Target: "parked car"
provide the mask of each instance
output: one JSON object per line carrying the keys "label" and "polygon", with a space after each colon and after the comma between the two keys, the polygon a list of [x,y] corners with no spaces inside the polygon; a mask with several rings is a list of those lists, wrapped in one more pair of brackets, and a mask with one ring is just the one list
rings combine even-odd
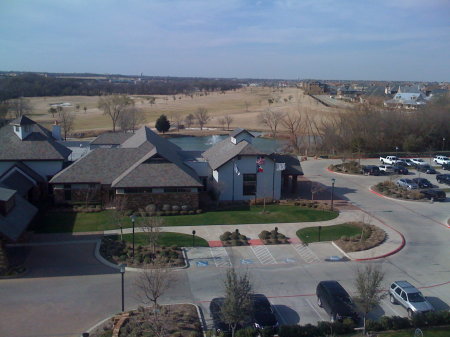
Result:
{"label": "parked car", "polygon": [[214,298],[210,303],[210,317],[212,318],[213,324],[214,329],[216,333],[222,333],[226,335],[231,335],[231,329],[229,325],[223,321],[222,315],[221,313],[221,309],[224,303],[224,298],[222,297],[220,298]]}
{"label": "parked car", "polygon": [[404,158],[400,160],[406,164],[406,165],[412,167],[416,165],[410,160],[412,159]]}
{"label": "parked car", "polygon": [[423,165],[427,163],[422,159],[418,158],[417,158],[412,158],[411,161],[413,164],[418,165]]}
{"label": "parked car", "polygon": [[380,172],[387,174],[395,172],[394,171],[393,166],[389,165],[380,165],[379,168]]}
{"label": "parked car", "polygon": [[418,185],[410,179],[406,179],[402,178],[403,179],[399,179],[396,181],[396,185],[400,187],[405,188],[409,190],[418,189]]}
{"label": "parked car", "polygon": [[380,162],[383,164],[394,164],[400,159],[396,156],[387,156],[383,157],[384,156],[380,157]]}
{"label": "parked car", "polygon": [[390,296],[390,300],[392,304],[401,304],[407,311],[410,318],[415,314],[421,313],[425,313],[430,311],[434,311],[433,307],[425,298],[420,291],[408,282],[406,281],[396,281],[391,284],[389,291]]}
{"label": "parked car", "polygon": [[364,165],[363,167],[362,165],[361,173],[365,175],[373,175],[377,176],[380,174],[380,170],[379,170],[378,166],[374,165]]}
{"label": "parked car", "polygon": [[318,285],[316,289],[317,302],[319,306],[323,308],[330,316],[330,320],[333,322],[337,320],[341,321],[345,318],[350,318],[357,322],[359,318],[352,301],[350,296],[340,284],[339,282],[332,280],[327,281],[321,281]]}
{"label": "parked car", "polygon": [[450,164],[443,164],[442,167],[443,170],[450,170]]}
{"label": "parked car", "polygon": [[405,167],[397,164],[393,167],[394,172],[398,174],[408,175],[409,173],[408,169]]}
{"label": "parked car", "polygon": [[429,174],[435,174],[437,173],[435,169],[428,164],[424,164],[422,165],[418,165],[417,167],[417,171]]}
{"label": "parked car", "polygon": [[424,178],[415,178],[411,180],[417,184],[419,188],[433,188],[433,185],[428,179]]}
{"label": "parked car", "polygon": [[440,155],[436,156],[435,157],[433,160],[436,164],[442,165],[446,164],[450,164],[450,158],[446,156]]}
{"label": "parked car", "polygon": [[436,177],[436,178],[439,183],[443,183],[449,185],[450,185],[450,174],[438,174]]}
{"label": "parked car", "polygon": [[404,159],[400,159],[394,164],[397,166],[407,167],[411,165],[408,165],[406,161]]}
{"label": "parked car", "polygon": [[274,311],[269,301],[265,295],[259,294],[251,294],[252,306],[252,325],[257,329],[263,329],[270,328],[274,329],[275,332],[279,325],[279,324],[275,316]]}
{"label": "parked car", "polygon": [[446,199],[446,195],[445,191],[437,189],[430,189],[426,190],[422,190],[421,192],[427,199],[437,201],[445,201]]}

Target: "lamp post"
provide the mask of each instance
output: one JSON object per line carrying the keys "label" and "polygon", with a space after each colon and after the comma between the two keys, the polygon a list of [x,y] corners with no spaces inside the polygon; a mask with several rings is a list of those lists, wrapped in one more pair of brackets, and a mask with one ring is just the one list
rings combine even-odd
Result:
{"label": "lamp post", "polygon": [[195,236],[196,232],[194,229],[192,232],[192,244],[194,248],[195,246]]}
{"label": "lamp post", "polygon": [[445,146],[445,142],[446,138],[444,136],[442,139],[442,151],[444,151]]}
{"label": "lamp post", "polygon": [[331,211],[335,210],[334,209],[333,207],[334,205],[333,206],[334,202],[334,187],[336,179],[334,178],[331,179],[332,183],[331,198]]}
{"label": "lamp post", "polygon": [[120,267],[121,279],[121,302],[122,306],[121,307],[123,313],[124,311],[124,277],[126,265],[124,264],[122,264],[118,267]]}
{"label": "lamp post", "polygon": [[396,156],[398,159],[398,150],[399,150],[398,146],[395,147],[396,152]]}
{"label": "lamp post", "polygon": [[318,226],[318,240],[320,243],[320,237],[322,226]]}
{"label": "lamp post", "polygon": [[134,262],[135,250],[135,223],[136,217],[134,214],[130,216],[132,223],[132,256]]}

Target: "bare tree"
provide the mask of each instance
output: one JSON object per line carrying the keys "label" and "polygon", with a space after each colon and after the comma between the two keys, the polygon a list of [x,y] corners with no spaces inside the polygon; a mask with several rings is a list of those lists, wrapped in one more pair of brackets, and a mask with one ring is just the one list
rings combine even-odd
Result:
{"label": "bare tree", "polygon": [[226,115],[224,118],[227,125],[227,130],[231,129],[230,128],[231,123],[233,122],[233,118],[229,115]]}
{"label": "bare tree", "polygon": [[124,215],[126,215],[124,213],[127,208],[127,199],[125,195],[123,195],[115,198],[110,202],[109,207],[113,209],[111,209],[110,213],[109,213],[114,224],[119,226],[120,230],[120,240],[123,241],[123,227],[125,219]]}
{"label": "bare tree", "polygon": [[32,111],[33,110],[29,100],[24,98],[25,97],[18,97],[20,98],[10,100],[9,103],[9,110],[16,118],[21,116],[27,114],[31,113]]}
{"label": "bare tree", "polygon": [[290,112],[285,114],[281,120],[281,124],[287,129],[289,136],[290,144],[295,153],[298,154],[300,153],[300,139],[299,135],[302,121],[302,117],[300,113],[296,112]]}
{"label": "bare tree", "polygon": [[225,129],[225,125],[226,123],[225,118],[220,118],[219,117],[218,122],[222,129],[223,130]]}
{"label": "bare tree", "polygon": [[360,307],[364,315],[364,335],[365,333],[366,317],[368,313],[376,307],[387,294],[382,291],[382,284],[384,277],[384,272],[382,272],[381,267],[370,264],[366,264],[364,268],[358,268],[356,272],[355,284],[357,296],[356,298],[356,302]]}
{"label": "bare tree", "polygon": [[244,103],[246,110],[247,113],[249,110],[249,106],[251,105],[250,102],[246,101]]}
{"label": "bare tree", "polygon": [[251,315],[251,299],[250,295],[252,290],[252,285],[250,281],[248,271],[240,275],[237,274],[234,268],[227,269],[227,271],[224,283],[225,291],[225,297],[223,305],[221,309],[221,314],[224,322],[230,325],[233,337],[235,336],[235,331],[238,324],[243,322]]}
{"label": "bare tree", "polygon": [[85,106],[83,107],[85,114],[87,111],[87,107]]}
{"label": "bare tree", "polygon": [[160,238],[161,228],[159,228],[163,225],[164,221],[161,217],[146,217],[142,216],[139,224],[146,236],[149,244],[152,248],[152,252],[155,254],[158,242],[159,236]]}
{"label": "bare tree", "polygon": [[59,122],[61,125],[64,135],[64,140],[68,139],[67,138],[67,135],[72,131],[74,126],[75,116],[68,111],[64,110],[62,110],[59,114]]}
{"label": "bare tree", "polygon": [[121,130],[126,131],[130,131],[134,132],[137,128],[139,124],[145,123],[145,117],[142,110],[137,108],[133,106],[128,106],[123,110],[122,114],[120,114],[118,121]]}
{"label": "bare tree", "polygon": [[103,114],[110,117],[113,125],[113,132],[115,132],[116,126],[121,114],[125,111],[125,109],[134,104],[132,99],[125,95],[119,95],[115,94],[113,95],[105,96],[100,98],[98,102],[98,109],[103,110]]}
{"label": "bare tree", "polygon": [[270,128],[271,132],[273,138],[276,138],[278,126],[282,119],[284,114],[280,112],[276,111],[271,111],[269,108],[268,110],[259,114],[258,117],[260,123]]}
{"label": "bare tree", "polygon": [[53,107],[50,107],[48,111],[52,116],[52,118],[54,118],[54,114],[55,115],[57,111],[58,110]]}
{"label": "bare tree", "polygon": [[147,98],[149,99],[148,100],[151,106],[156,103],[156,97],[152,96],[151,96]]}
{"label": "bare tree", "polygon": [[181,114],[177,112],[176,112],[171,115],[173,121],[172,125],[175,125],[178,131],[179,131],[182,126],[183,122],[183,118]]}
{"label": "bare tree", "polygon": [[7,101],[0,101],[0,119],[6,118],[7,114],[8,116],[9,106],[9,102]]}
{"label": "bare tree", "polygon": [[203,130],[203,126],[207,123],[210,118],[209,114],[208,116],[208,111],[206,108],[202,107],[201,107],[199,108],[198,108],[194,115],[196,120],[199,125],[201,130]]}
{"label": "bare tree", "polygon": [[144,304],[153,304],[154,310],[154,314],[157,314],[159,305],[158,306],[158,301],[163,294],[167,291],[170,286],[173,279],[171,269],[167,268],[164,260],[160,258],[155,259],[150,267],[141,272],[135,283],[135,287],[137,288],[137,294]]}
{"label": "bare tree", "polygon": [[194,122],[195,118],[193,114],[190,114],[185,117],[185,123],[187,128],[190,128]]}

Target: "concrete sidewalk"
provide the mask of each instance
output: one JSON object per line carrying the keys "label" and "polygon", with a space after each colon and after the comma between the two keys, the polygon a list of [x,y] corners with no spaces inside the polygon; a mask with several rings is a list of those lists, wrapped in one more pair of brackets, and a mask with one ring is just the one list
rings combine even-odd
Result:
{"label": "concrete sidewalk", "polygon": [[[238,228],[240,233],[245,235],[251,240],[258,240],[259,233],[263,230],[272,230],[276,227],[278,227],[279,232],[292,239],[293,242],[299,242],[296,233],[299,229],[308,227],[323,226],[329,226],[354,221],[361,221],[368,222],[370,217],[370,223],[379,227],[386,231],[387,235],[386,241],[382,244],[372,249],[359,252],[347,253],[346,255],[353,260],[359,260],[372,259],[387,256],[402,248],[404,244],[404,240],[402,235],[391,227],[375,218],[371,217],[364,212],[359,210],[347,210],[341,212],[338,217],[332,220],[319,222],[283,223],[261,224],[219,225],[191,226],[178,226],[162,227],[160,231],[167,232],[174,232],[187,234],[191,234],[194,229],[197,236],[201,237],[212,244],[220,240],[220,235],[227,231],[233,232]],[[112,234],[119,234],[121,230],[109,230],[104,232],[105,235]],[[123,229],[123,233],[132,233],[132,228]],[[143,232],[142,228],[136,227],[134,232]]]}

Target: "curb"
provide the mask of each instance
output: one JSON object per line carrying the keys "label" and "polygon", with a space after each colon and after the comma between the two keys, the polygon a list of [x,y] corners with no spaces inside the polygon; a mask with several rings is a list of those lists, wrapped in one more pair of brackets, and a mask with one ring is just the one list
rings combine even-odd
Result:
{"label": "curb", "polygon": [[[97,240],[97,241],[94,254],[96,259],[101,263],[109,267],[119,270],[120,266],[109,261],[104,258],[100,253],[101,239]],[[170,270],[178,270],[185,269],[189,267],[189,262],[187,256],[185,247],[181,247],[181,248],[183,255],[184,262],[184,266],[170,268]],[[124,271],[137,272],[144,272],[145,268],[126,267]]]}

